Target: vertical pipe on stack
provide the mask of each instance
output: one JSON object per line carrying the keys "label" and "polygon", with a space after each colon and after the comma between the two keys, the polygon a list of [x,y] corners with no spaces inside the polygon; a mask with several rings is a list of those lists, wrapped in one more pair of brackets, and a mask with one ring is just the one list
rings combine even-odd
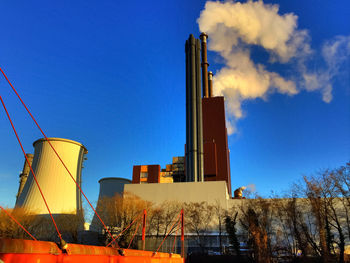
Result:
{"label": "vertical pipe on stack", "polygon": [[213,74],[212,71],[209,71],[208,74],[208,79],[209,93],[209,97],[213,97],[213,90],[212,86],[213,88],[212,82],[213,78]]}
{"label": "vertical pipe on stack", "polygon": [[204,177],[203,147],[202,101],[201,88],[201,63],[200,59],[201,55],[201,42],[191,34],[185,45],[186,59],[186,181],[192,182],[203,181]]}
{"label": "vertical pipe on stack", "polygon": [[197,99],[196,97],[197,109],[197,156],[198,154],[197,160],[198,158],[197,167],[197,181],[202,182],[204,181],[204,172],[203,149],[203,135],[202,112],[202,106],[201,83],[201,53],[200,55],[201,49],[201,44],[199,39],[196,39],[196,91]]}
{"label": "vertical pipe on stack", "polygon": [[191,103],[190,98],[191,91],[190,84],[190,72],[189,74],[190,66],[190,45],[189,40],[186,40],[185,46],[186,60],[186,137],[185,158],[185,163],[186,181],[190,181],[190,178],[192,173],[190,164],[192,160],[190,157],[191,141],[190,135],[191,125],[191,114],[190,107]]}
{"label": "vertical pipe on stack", "polygon": [[207,61],[207,40],[208,36],[206,33],[202,32],[200,36],[201,42],[201,54],[202,60],[201,64],[202,70],[202,76],[203,90],[203,94],[204,98],[208,98],[209,97],[208,84],[208,67],[209,65]]}
{"label": "vertical pipe on stack", "polygon": [[198,178],[198,149],[197,140],[198,136],[197,129],[198,129],[197,122],[197,101],[196,82],[197,78],[196,77],[196,40],[192,34],[190,36],[190,76],[191,98],[191,126],[190,124],[191,130],[190,132],[191,136],[191,149],[190,156],[192,156],[191,171],[192,169],[191,180],[192,182],[196,182]]}
{"label": "vertical pipe on stack", "polygon": [[197,156],[197,104],[196,81],[196,41],[193,35],[191,34],[185,45],[186,53],[186,181],[192,182],[197,180]]}

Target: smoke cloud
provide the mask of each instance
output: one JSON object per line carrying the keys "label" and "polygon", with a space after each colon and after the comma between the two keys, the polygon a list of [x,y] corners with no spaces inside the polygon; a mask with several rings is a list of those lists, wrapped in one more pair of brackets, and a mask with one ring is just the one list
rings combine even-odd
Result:
{"label": "smoke cloud", "polygon": [[[323,63],[324,67],[316,70],[310,71],[307,66],[315,56],[315,51],[310,48],[310,37],[307,30],[301,30],[297,28],[298,17],[292,13],[279,14],[279,5],[266,4],[261,1],[249,1],[245,3],[235,2],[212,2],[208,1],[197,20],[201,32],[206,32],[209,36],[208,49],[217,52],[223,60],[224,66],[214,75],[213,86],[215,95],[225,95],[229,121],[227,125],[229,135],[236,131],[236,121],[244,116],[241,105],[242,101],[260,98],[267,99],[268,95],[275,92],[292,96],[298,93],[303,89],[309,91],[321,91],[323,101],[329,103],[332,99],[332,79],[340,73],[340,65],[347,60],[350,53],[350,37],[339,36],[332,40],[325,43],[322,50]],[[264,64],[254,62],[252,58],[251,53],[254,47],[262,48],[269,56],[269,60]],[[294,75],[286,77],[276,72],[268,70],[267,67],[277,63],[293,69]]]}

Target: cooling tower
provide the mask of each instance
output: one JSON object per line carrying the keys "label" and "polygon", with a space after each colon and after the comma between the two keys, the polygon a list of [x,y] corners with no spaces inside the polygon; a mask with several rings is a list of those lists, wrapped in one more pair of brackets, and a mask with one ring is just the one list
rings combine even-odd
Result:
{"label": "cooling tower", "polygon": [[125,184],[129,184],[132,182],[129,180],[124,178],[112,177],[106,177],[108,178],[103,178],[99,180],[100,187],[99,198],[99,199],[103,197],[112,197],[116,195],[117,194],[122,194],[124,190],[124,186]]}
{"label": "cooling tower", "polygon": [[[117,194],[122,195],[124,191],[124,185],[127,184],[132,184],[131,180],[125,179],[126,178],[110,177],[106,177],[108,178],[103,178],[99,180],[100,188],[99,196],[96,209],[101,217],[104,218],[104,214],[102,210],[99,206],[101,200],[105,197],[112,197],[116,195]],[[96,215],[94,215],[92,221],[91,220],[90,230],[99,232],[102,228],[102,226],[99,221],[99,220]]]}
{"label": "cooling tower", "polygon": [[[35,149],[32,167],[52,214],[73,214],[82,208],[81,194],[78,188],[49,144],[45,139],[40,139],[32,143]],[[71,140],[59,138],[48,138],[51,144],[57,152],[76,181],[81,187],[81,173],[84,156],[88,151],[82,144]],[[32,212],[39,214],[48,214],[47,209],[31,172],[30,173],[22,191],[17,200],[16,207],[22,207]]]}
{"label": "cooling tower", "polygon": [[[28,176],[30,172],[30,166],[28,164],[32,165],[32,163],[34,155],[32,154],[27,153],[26,156],[24,163],[24,166],[22,171],[19,177],[20,177],[19,187],[18,192],[16,196],[16,203],[18,199],[22,191],[27,180]],[[28,160],[28,162],[27,163],[27,158]]]}

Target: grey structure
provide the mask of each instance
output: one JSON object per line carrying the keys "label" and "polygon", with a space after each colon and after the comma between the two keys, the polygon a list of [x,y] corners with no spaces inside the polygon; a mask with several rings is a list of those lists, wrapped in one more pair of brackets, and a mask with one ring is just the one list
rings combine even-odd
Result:
{"label": "grey structure", "polygon": [[[27,159],[25,159],[24,166],[22,171],[20,175],[19,174],[20,179],[18,192],[16,198],[16,203],[18,199],[18,198],[22,192],[25,184],[29,175],[30,171],[30,164],[31,166],[33,161],[34,155],[32,154],[27,153],[26,155]],[[28,158],[28,162],[27,161]],[[29,164],[27,163],[29,162]]]}
{"label": "grey structure", "polygon": [[191,182],[204,181],[203,146],[202,108],[201,82],[200,47],[200,41],[191,34],[185,45],[186,59],[186,181]]}
{"label": "grey structure", "polygon": [[208,95],[209,97],[213,97],[213,90],[212,86],[213,88],[212,82],[213,78],[213,74],[212,71],[209,71],[208,74]]}
{"label": "grey structure", "polygon": [[127,184],[131,184],[131,181],[127,179],[123,178],[115,177],[107,177],[99,180],[100,187],[99,198],[100,199],[103,197],[112,197],[119,193],[121,196],[124,190],[124,185]]}
{"label": "grey structure", "polygon": [[[122,195],[125,190],[125,185],[131,184],[131,180],[125,179],[126,178],[112,177],[107,177],[99,180],[100,188],[100,190],[97,205],[96,210],[99,211],[99,201],[103,199],[101,198],[108,197],[113,197],[118,194],[118,195]],[[102,227],[95,213],[91,222],[90,229],[90,230],[97,231],[99,231]]]}
{"label": "grey structure", "polygon": [[209,97],[208,82],[208,67],[209,65],[207,61],[207,40],[208,36],[207,34],[203,32],[200,36],[201,42],[201,50],[202,64],[201,62],[202,70],[202,74],[203,92],[203,97],[207,98]]}

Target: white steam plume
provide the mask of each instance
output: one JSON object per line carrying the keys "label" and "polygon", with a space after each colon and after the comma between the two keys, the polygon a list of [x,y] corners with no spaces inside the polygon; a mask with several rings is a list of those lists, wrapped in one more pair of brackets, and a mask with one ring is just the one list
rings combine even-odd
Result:
{"label": "white steam plume", "polygon": [[[245,3],[235,2],[212,2],[208,1],[197,22],[202,32],[206,32],[209,36],[209,49],[218,53],[223,58],[225,66],[216,73],[213,80],[214,94],[226,96],[226,105],[230,120],[227,125],[229,134],[235,133],[235,122],[244,116],[240,105],[243,100],[260,98],[266,99],[268,94],[276,92],[292,96],[296,94],[303,88],[308,91],[321,90],[324,102],[330,102],[332,98],[332,88],[331,81],[334,76],[339,73],[339,61],[345,61],[349,52],[350,41],[349,37],[339,37],[332,41],[328,42],[324,45],[322,54],[327,65],[325,69],[311,72],[307,69],[306,64],[314,52],[310,47],[310,39],[307,30],[297,30],[297,16],[291,13],[282,15],[278,14],[279,9],[278,5],[265,4],[261,1],[249,1]],[[296,67],[297,74],[287,79],[276,72],[271,72],[262,64],[255,63],[251,57],[250,52],[252,46],[261,46],[270,56],[268,63],[277,63],[286,64],[291,67]],[[344,48],[340,55],[340,47]]]}

